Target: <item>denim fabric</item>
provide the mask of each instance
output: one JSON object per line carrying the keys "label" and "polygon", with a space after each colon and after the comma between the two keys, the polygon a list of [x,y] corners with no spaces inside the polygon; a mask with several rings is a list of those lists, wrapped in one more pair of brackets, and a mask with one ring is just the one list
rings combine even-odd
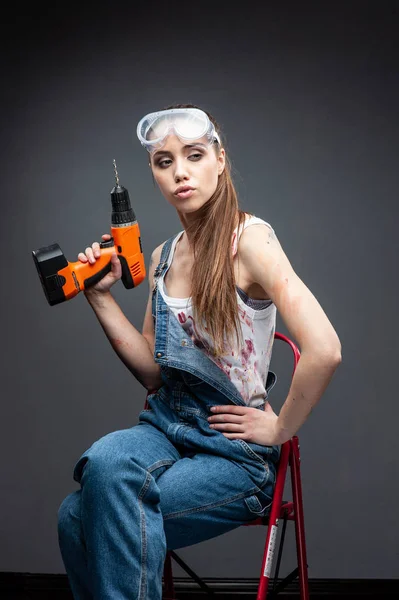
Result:
{"label": "denim fabric", "polygon": [[[156,271],[152,305],[156,336],[155,340],[154,359],[161,367],[163,385],[148,396],[147,408],[140,412],[137,424],[129,428],[109,433],[95,442],[79,459],[75,466],[73,476],[81,487],[67,496],[58,510],[58,531],[60,550],[75,600],[161,600],[163,567],[167,550],[189,546],[220,535],[269,512],[274,487],[276,467],[280,452],[280,446],[266,446],[227,438],[219,431],[210,429],[207,419],[212,405],[231,404],[246,406],[240,394],[224,372],[194,345],[164,301],[156,286],[157,278],[167,270],[172,238],[166,242]],[[267,396],[276,382],[276,375],[270,370],[266,386]]]}

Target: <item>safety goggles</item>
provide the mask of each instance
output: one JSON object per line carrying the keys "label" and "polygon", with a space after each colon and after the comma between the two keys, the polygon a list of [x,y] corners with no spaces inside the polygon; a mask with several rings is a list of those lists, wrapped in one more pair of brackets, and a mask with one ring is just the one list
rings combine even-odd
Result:
{"label": "safety goggles", "polygon": [[210,145],[216,141],[220,144],[220,139],[213,124],[204,111],[194,108],[175,108],[151,113],[142,118],[138,124],[137,129],[137,135],[139,140],[149,153],[163,146],[167,136],[173,133],[184,143],[191,143],[206,136],[207,140]]}

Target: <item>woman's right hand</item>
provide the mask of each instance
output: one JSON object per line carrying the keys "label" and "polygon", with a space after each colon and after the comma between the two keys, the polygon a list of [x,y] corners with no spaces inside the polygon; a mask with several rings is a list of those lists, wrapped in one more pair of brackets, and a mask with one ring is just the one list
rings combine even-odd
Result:
{"label": "woman's right hand", "polygon": [[[104,276],[99,282],[89,288],[85,288],[84,292],[89,294],[93,292],[103,294],[108,293],[110,289],[122,276],[122,269],[120,261],[115,251],[111,254],[111,271]],[[84,254],[83,252],[78,254],[78,259],[83,263],[87,263],[94,264],[100,255],[100,246],[98,242],[94,242],[91,247],[87,247]],[[111,238],[110,234],[103,234],[102,237],[103,241],[107,241]]]}

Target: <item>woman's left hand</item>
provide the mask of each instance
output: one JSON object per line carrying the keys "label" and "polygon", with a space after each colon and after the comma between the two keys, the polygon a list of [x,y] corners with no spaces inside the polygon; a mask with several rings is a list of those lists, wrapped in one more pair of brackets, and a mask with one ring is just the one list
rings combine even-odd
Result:
{"label": "woman's left hand", "polygon": [[240,439],[250,442],[262,445],[279,445],[283,443],[282,432],[278,425],[278,417],[274,412],[268,401],[266,401],[264,410],[249,407],[245,407],[233,405],[222,405],[213,407],[212,414],[208,419],[211,428],[219,431],[226,437],[230,439]]}

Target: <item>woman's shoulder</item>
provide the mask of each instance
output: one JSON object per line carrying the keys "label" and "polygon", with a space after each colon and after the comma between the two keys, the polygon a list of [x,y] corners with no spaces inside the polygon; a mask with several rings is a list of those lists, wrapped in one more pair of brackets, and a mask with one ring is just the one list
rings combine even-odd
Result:
{"label": "woman's shoulder", "polygon": [[242,230],[246,229],[249,226],[257,224],[263,224],[267,226],[271,229],[273,230],[273,228],[269,222],[258,216],[254,214],[250,213],[245,213],[245,219],[242,226]]}
{"label": "woman's shoulder", "polygon": [[161,258],[162,253],[164,249],[165,245],[171,247],[174,241],[181,236],[184,232],[184,230],[181,231],[175,234],[163,242],[153,250],[152,257],[159,262]]}
{"label": "woman's shoulder", "polygon": [[259,217],[251,213],[245,213],[245,218],[241,225],[236,227],[233,232],[232,243],[232,247],[233,257],[237,253],[238,247],[238,243],[242,234],[248,227],[258,225],[264,225],[268,227],[273,233],[275,233],[273,228],[270,223]]}

